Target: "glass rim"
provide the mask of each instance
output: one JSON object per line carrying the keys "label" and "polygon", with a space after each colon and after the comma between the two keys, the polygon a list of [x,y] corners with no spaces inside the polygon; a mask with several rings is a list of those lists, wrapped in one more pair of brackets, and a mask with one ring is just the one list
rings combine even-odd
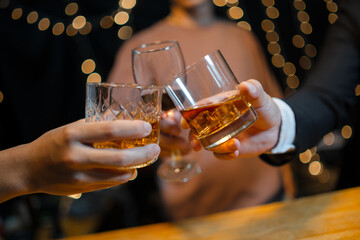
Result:
{"label": "glass rim", "polygon": [[[165,50],[167,50],[176,46],[180,46],[179,45],[178,41],[174,40],[168,40],[164,41],[158,41],[147,43],[142,44],[137,47],[133,48],[132,51],[137,54],[144,53],[148,53],[160,51]],[[159,48],[149,50],[145,50],[146,47],[159,45],[163,44],[167,44],[168,43],[173,44],[171,45]]]}
{"label": "glass rim", "polygon": [[223,55],[219,49],[218,49],[214,51],[208,54],[207,54],[193,62],[193,63],[187,66],[181,71],[178,74],[174,76],[173,80],[175,80],[183,76],[187,73],[193,69],[195,69],[196,65],[200,64],[202,62],[206,59],[207,56],[211,56],[217,54],[219,54],[221,57],[225,62],[227,65],[225,58],[224,59]]}
{"label": "glass rim", "polygon": [[107,87],[122,88],[131,88],[148,89],[161,89],[164,87],[153,85],[151,85],[146,87],[139,84],[133,83],[123,83],[105,82],[87,82],[86,85],[93,86]]}

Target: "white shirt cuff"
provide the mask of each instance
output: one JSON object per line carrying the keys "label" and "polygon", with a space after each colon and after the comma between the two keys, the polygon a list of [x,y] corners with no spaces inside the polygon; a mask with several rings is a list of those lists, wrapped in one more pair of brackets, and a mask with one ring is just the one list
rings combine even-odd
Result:
{"label": "white shirt cuff", "polygon": [[273,98],[274,102],[276,103],[279,108],[281,112],[281,119],[282,119],[279,139],[277,145],[269,151],[271,152],[269,153],[275,154],[279,154],[287,152],[295,149],[294,143],[296,128],[295,116],[294,113],[290,107],[290,106],[280,99],[276,98]]}

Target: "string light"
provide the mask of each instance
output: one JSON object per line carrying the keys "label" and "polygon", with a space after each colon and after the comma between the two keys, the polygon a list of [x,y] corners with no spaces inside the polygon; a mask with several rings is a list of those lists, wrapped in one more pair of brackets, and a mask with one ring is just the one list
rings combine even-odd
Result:
{"label": "string light", "polygon": [[331,132],[327,134],[323,137],[323,141],[325,145],[330,146],[333,144],[334,144],[335,138],[335,137],[334,133]]}
{"label": "string light", "polygon": [[352,128],[350,126],[346,125],[341,129],[341,134],[344,139],[349,139],[352,135]]}

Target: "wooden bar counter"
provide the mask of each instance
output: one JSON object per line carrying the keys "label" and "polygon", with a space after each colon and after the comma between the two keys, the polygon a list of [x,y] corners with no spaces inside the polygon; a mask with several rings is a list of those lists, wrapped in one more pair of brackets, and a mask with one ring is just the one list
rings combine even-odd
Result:
{"label": "wooden bar counter", "polygon": [[69,238],[67,240],[102,240],[135,239],[149,240],[156,239],[227,239],[277,239],[281,240],[286,239],[318,240],[345,239],[360,239],[360,187],[349,189],[308,197],[302,198],[296,200],[270,204],[238,210],[230,211],[172,223],[163,223],[131,228],[101,233]]}

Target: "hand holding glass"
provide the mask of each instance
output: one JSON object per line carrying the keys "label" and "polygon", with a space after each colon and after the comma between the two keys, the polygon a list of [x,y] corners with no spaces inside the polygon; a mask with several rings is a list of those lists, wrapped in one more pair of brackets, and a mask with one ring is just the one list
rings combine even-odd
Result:
{"label": "hand holding glass", "polygon": [[176,77],[174,81],[165,88],[167,93],[190,127],[193,133],[205,149],[210,149],[223,143],[235,136],[255,122],[257,118],[257,114],[246,99],[242,97],[236,87],[239,84],[225,60],[220,51],[216,51],[202,58],[192,65],[188,67],[180,74]]}

